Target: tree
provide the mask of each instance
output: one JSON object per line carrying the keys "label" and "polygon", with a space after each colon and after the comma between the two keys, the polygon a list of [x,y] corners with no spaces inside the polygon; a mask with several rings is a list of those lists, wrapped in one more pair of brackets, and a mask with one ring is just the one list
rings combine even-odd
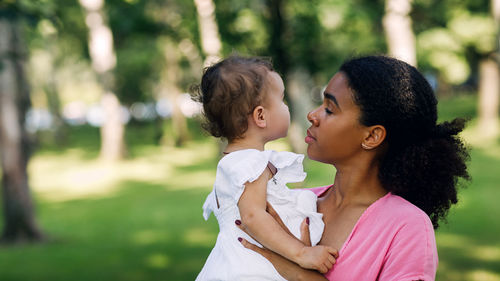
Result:
{"label": "tree", "polygon": [[386,0],[386,4],[385,8],[386,12],[383,19],[383,24],[387,41],[389,55],[402,60],[414,66],[417,66],[416,51],[416,43],[415,36],[412,29],[412,22],[410,16],[412,5],[412,0]]}
{"label": "tree", "polygon": [[14,242],[26,240],[34,241],[43,240],[43,235],[35,220],[33,206],[28,181],[27,166],[29,158],[30,144],[27,133],[24,128],[24,117],[30,104],[29,87],[25,75],[24,64],[26,53],[19,20],[15,13],[13,13],[4,17],[0,15],[0,147],[2,171],[3,203],[5,224],[1,239],[7,242]]}
{"label": "tree", "polygon": [[499,52],[499,44],[500,34],[498,30],[500,26],[500,0],[491,0],[491,12],[497,28],[496,35],[496,49],[490,53],[483,56],[479,64],[479,72],[480,76],[479,87],[479,97],[478,108],[479,118],[478,127],[482,135],[487,138],[497,139],[499,132],[499,116],[498,118],[500,89]]}
{"label": "tree", "polygon": [[[313,108],[310,96],[303,93],[309,93],[312,88],[311,77],[310,73],[307,68],[299,65],[292,68],[290,63],[291,59],[285,47],[289,45],[285,38],[289,27],[285,21],[286,15],[284,13],[284,4],[287,4],[282,0],[271,0],[267,1],[270,18],[269,19],[270,34],[269,49],[275,63],[277,70],[282,73],[288,94],[285,97],[288,103],[291,116],[291,121],[288,138],[293,151],[303,153],[306,151],[307,147],[303,139],[308,123],[306,118],[307,112]],[[309,27],[310,32],[312,23]]]}
{"label": "tree", "polygon": [[[220,60],[222,44],[215,16],[216,7],[213,0],[194,0],[198,16],[198,26],[200,34],[201,47],[205,56],[204,63],[204,68]],[[221,140],[218,143],[219,152],[223,151],[227,141]]]}
{"label": "tree", "polygon": [[[179,86],[180,74],[181,73],[179,65],[180,61],[180,51],[171,40],[166,39],[164,45],[164,55],[166,64],[163,75],[161,85],[160,95],[168,97],[172,105],[172,117],[174,140],[176,146],[181,146],[189,139],[189,135],[186,118],[183,114],[179,105],[179,100],[181,93]],[[164,134],[162,142],[165,143],[165,136]]]}
{"label": "tree", "polygon": [[103,0],[78,0],[86,13],[86,21],[89,31],[89,37],[88,42],[90,55],[94,71],[98,74],[100,83],[104,91],[101,102],[105,117],[104,123],[101,127],[101,149],[100,154],[103,159],[113,161],[118,160],[124,157],[125,151],[124,134],[125,128],[122,122],[122,114],[121,105],[119,100],[114,92],[115,80],[113,70],[116,65],[116,57],[113,45],[113,36],[111,30],[108,26],[103,11]]}
{"label": "tree", "polygon": [[194,0],[196,7],[198,15],[198,23],[202,48],[204,53],[206,57],[204,61],[204,66],[207,66],[216,62],[221,59],[221,49],[222,45],[215,16],[215,5],[212,0]]}

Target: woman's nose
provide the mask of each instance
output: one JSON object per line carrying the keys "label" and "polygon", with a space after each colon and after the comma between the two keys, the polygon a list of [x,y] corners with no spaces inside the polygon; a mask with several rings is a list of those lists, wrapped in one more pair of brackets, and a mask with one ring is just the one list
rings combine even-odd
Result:
{"label": "woman's nose", "polygon": [[316,110],[314,110],[310,111],[307,115],[307,118],[309,122],[312,122],[310,123],[314,126],[317,126],[318,122],[318,121],[314,113],[315,113]]}

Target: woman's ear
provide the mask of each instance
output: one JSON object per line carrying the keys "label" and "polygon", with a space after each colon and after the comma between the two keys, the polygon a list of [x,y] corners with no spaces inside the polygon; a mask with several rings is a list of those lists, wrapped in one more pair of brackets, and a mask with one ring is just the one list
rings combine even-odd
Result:
{"label": "woman's ear", "polygon": [[386,128],[380,125],[375,125],[367,128],[367,134],[361,145],[365,150],[369,150],[374,149],[378,147],[382,144],[386,137]]}
{"label": "woman's ear", "polygon": [[266,120],[265,109],[264,107],[259,105],[253,111],[252,115],[252,119],[258,128],[266,128],[267,124]]}

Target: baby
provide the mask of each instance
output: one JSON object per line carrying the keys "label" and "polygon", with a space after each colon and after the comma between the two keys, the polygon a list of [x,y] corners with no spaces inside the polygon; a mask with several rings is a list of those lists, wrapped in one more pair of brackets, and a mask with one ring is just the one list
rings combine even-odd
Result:
{"label": "baby", "polygon": [[[289,190],[285,183],[303,181],[306,175],[303,170],[302,161],[305,156],[289,152],[279,152],[263,149],[266,143],[286,136],[290,121],[290,114],[287,106],[284,102],[284,84],[279,74],[274,71],[270,62],[263,59],[232,56],[206,69],[194,98],[202,103],[206,120],[204,128],[214,136],[227,139],[228,144],[223,153],[225,154],[218,164],[215,183],[203,206],[205,220],[213,212],[218,221],[220,230],[214,247],[196,280],[284,280],[268,260],[256,253],[243,247],[238,241],[243,238],[258,245],[262,245],[305,268],[314,269],[326,274],[335,262],[336,250],[326,246],[315,246],[309,247],[300,242],[300,225],[304,221],[309,224],[312,245],[316,245],[321,238],[324,226],[321,214],[316,211],[316,195],[308,190]],[[266,201],[270,203],[294,237],[290,236],[266,211]],[[256,241],[236,226],[242,223]]]}

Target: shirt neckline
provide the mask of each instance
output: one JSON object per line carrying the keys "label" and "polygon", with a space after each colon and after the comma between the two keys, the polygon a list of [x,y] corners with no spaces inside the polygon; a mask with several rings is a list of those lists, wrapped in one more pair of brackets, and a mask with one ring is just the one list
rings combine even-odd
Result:
{"label": "shirt neckline", "polygon": [[[370,214],[368,213],[371,213],[379,204],[384,199],[390,196],[390,192],[387,193],[387,194],[379,198],[369,206],[368,206],[359,218],[350,233],[346,240],[344,242],[340,250],[339,251],[339,259],[341,256],[341,252],[342,254],[345,250],[351,239],[361,222],[362,221],[366,219],[364,218]],[[333,184],[327,187],[318,194],[318,198],[322,196],[329,190],[333,188]]]}

